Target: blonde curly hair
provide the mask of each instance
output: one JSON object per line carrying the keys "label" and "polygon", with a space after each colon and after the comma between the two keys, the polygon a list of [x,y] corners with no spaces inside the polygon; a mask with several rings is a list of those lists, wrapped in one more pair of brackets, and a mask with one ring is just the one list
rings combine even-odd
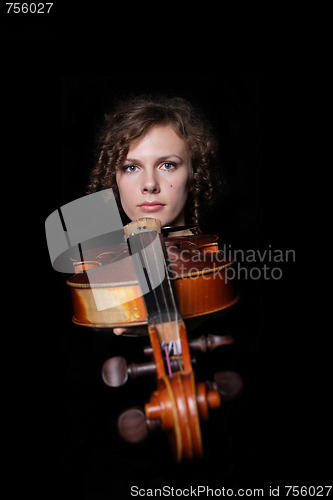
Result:
{"label": "blonde curly hair", "polygon": [[197,226],[197,232],[201,232],[200,225],[202,215],[206,207],[213,202],[215,190],[219,182],[215,166],[217,155],[217,143],[209,125],[197,110],[186,99],[179,97],[170,98],[162,96],[157,97],[137,96],[117,104],[113,111],[105,116],[105,120],[98,137],[96,156],[97,156],[96,164],[91,172],[88,193],[92,193],[104,189],[112,188],[123,219],[125,215],[121,206],[118,188],[116,181],[116,172],[122,166],[132,142],[145,136],[154,125],[171,125],[177,134],[184,139],[187,144],[193,170],[191,187],[185,208],[186,225]]}

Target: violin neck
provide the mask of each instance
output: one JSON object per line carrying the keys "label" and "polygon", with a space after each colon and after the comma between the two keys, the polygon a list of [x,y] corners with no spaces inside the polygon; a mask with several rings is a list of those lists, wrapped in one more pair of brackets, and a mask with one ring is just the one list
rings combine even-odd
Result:
{"label": "violin neck", "polygon": [[125,231],[128,237],[128,241],[130,250],[140,286],[143,293],[148,315],[148,323],[155,326],[159,334],[166,338],[161,339],[168,343],[167,339],[173,340],[178,337],[178,324],[182,319],[179,308],[168,271],[168,262],[165,247],[163,243],[162,236],[158,231],[158,225],[152,228],[146,221],[155,221],[155,219],[148,219],[144,218],[134,222],[128,225]]}

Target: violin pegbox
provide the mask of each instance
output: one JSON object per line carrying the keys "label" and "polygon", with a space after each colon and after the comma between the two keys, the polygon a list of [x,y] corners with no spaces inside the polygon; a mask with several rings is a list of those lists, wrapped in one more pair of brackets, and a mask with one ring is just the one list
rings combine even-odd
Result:
{"label": "violin pegbox", "polygon": [[[158,380],[158,389],[154,391],[144,409],[135,407],[122,412],[118,419],[118,431],[122,438],[129,443],[137,443],[143,441],[148,436],[149,430],[162,429],[171,435],[171,440],[176,461],[202,456],[201,434],[198,430],[198,416],[203,422],[208,420],[210,410],[219,408],[221,403],[234,399],[241,393],[243,386],[242,378],[237,372],[225,371],[216,373],[213,381],[194,383],[194,373],[188,370],[184,373],[183,359],[181,357],[181,368],[179,357],[173,356],[168,360],[165,354],[163,358],[164,370],[160,366]],[[132,363],[128,365],[124,357],[116,356],[105,361],[102,368],[102,378],[107,385],[113,388],[123,386],[130,378],[135,379],[142,376],[152,375],[157,376],[158,372],[155,360],[142,363]],[[233,343],[234,339],[231,335],[211,335],[192,339],[188,342],[189,350],[205,352],[214,350],[219,347]],[[181,394],[184,390],[191,392],[191,399],[184,404]],[[153,345],[144,349],[144,354],[155,358]],[[187,410],[182,414],[190,400],[192,408],[197,408],[197,412],[192,413]],[[168,362],[171,362],[172,376],[166,376]],[[191,423],[192,427],[190,434],[186,430],[187,426],[183,422]],[[191,366],[196,364],[195,358],[191,355]],[[184,440],[183,433],[190,436],[188,441]]]}

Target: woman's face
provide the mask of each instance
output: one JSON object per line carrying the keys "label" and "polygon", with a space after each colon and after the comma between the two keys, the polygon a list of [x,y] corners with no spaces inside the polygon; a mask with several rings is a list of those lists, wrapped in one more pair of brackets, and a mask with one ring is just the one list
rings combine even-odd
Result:
{"label": "woman's face", "polygon": [[122,167],[117,171],[116,176],[122,207],[129,218],[133,220],[143,217],[152,217],[160,220],[162,225],[184,225],[185,221],[184,214],[184,209],[187,199],[191,176],[191,164],[185,141],[177,135],[170,125],[153,127],[144,137],[130,146],[126,159]]}

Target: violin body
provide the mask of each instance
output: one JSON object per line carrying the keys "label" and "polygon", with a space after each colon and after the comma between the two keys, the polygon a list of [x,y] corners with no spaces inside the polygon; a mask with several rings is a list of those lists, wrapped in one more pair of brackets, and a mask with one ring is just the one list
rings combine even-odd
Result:
{"label": "violin body", "polygon": [[[90,250],[85,253],[85,262],[80,261],[80,255],[72,257],[74,267],[78,272],[66,281],[71,289],[73,308],[73,322],[80,325],[97,328],[105,328],[126,327],[146,325],[148,321],[146,306],[136,275],[135,269],[129,254],[127,242],[116,246]],[[233,280],[228,278],[226,270],[234,264],[218,249],[217,236],[212,235],[175,236],[163,238],[167,252],[169,275],[172,281],[182,316],[184,320],[217,312],[237,303],[238,297]]]}
{"label": "violin body", "polygon": [[[141,440],[150,425],[158,425],[167,433],[176,462],[202,456],[203,451],[200,420],[208,420],[208,409],[219,408],[221,400],[219,391],[205,383],[196,383],[185,324],[186,320],[221,311],[238,301],[233,281],[227,277],[227,270],[233,264],[218,248],[216,236],[185,236],[164,238],[161,233],[161,223],[155,219],[143,218],[128,224],[124,229],[128,241],[114,246],[88,250],[72,258],[76,273],[66,281],[71,289],[74,313],[73,320],[76,324],[98,328],[130,327],[147,324],[153,358],[153,362],[138,367],[142,371],[154,369],[157,379],[157,388],[146,405],[144,414],[134,410],[127,410],[120,418],[119,431],[124,438],[133,441]],[[124,361],[116,357],[105,362],[102,371],[104,381],[113,388],[122,384],[114,381],[126,380],[128,370]]]}

